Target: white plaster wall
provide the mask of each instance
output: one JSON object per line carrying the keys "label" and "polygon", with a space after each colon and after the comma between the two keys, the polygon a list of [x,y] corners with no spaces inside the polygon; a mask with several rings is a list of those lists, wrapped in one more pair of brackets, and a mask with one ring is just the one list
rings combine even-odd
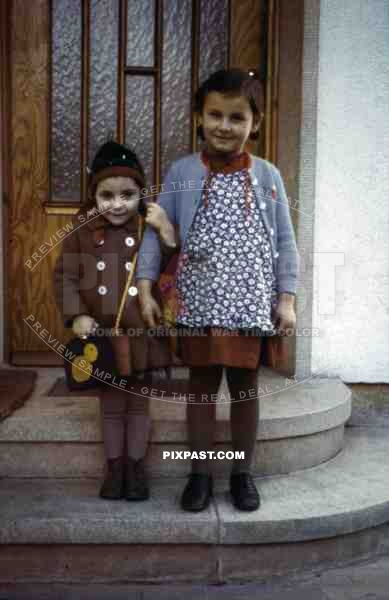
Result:
{"label": "white plaster wall", "polygon": [[[318,337],[313,337],[312,354],[312,373],[326,368],[329,375],[337,375],[347,382],[389,382],[389,0],[322,0],[320,11],[319,61],[316,182],[314,249],[326,267],[315,266],[314,277],[313,326],[318,328]],[[343,264],[336,267],[334,277],[329,264]]]}

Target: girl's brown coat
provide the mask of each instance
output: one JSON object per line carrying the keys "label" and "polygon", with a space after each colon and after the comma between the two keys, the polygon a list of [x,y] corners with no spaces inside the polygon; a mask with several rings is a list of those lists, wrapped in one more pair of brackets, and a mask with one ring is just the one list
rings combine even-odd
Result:
{"label": "girl's brown coat", "polygon": [[[140,244],[137,228],[137,217],[132,218],[123,226],[113,226],[101,215],[88,218],[85,211],[78,214],[73,220],[73,230],[63,240],[62,252],[55,265],[54,276],[55,297],[64,317],[66,326],[71,326],[72,319],[78,315],[85,314],[92,316],[102,328],[113,328],[124,288],[129,274],[126,266],[132,259]],[[168,338],[149,335],[140,313],[138,296],[128,295],[120,324],[122,335],[110,337],[120,375],[130,375],[135,372],[167,366],[173,364]],[[104,285],[107,291],[104,296],[98,292]],[[160,294],[154,293],[158,303],[162,302]],[[136,242],[131,246],[127,244],[129,238]],[[156,285],[153,292],[157,292]]]}

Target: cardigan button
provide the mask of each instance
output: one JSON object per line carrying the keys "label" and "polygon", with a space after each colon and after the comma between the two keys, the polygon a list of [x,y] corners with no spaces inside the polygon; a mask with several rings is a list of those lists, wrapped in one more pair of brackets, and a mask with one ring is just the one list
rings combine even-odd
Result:
{"label": "cardigan button", "polygon": [[255,187],[258,183],[258,181],[256,177],[254,176],[252,180],[252,183]]}
{"label": "cardigan button", "polygon": [[102,261],[98,261],[96,265],[97,270],[101,271],[105,270],[106,266],[106,264],[105,262],[101,260]]}
{"label": "cardigan button", "polygon": [[266,204],[265,202],[261,202],[260,207],[261,211],[262,210],[266,209]]}
{"label": "cardigan button", "polygon": [[125,268],[127,271],[131,271],[132,267],[132,262],[128,261],[127,261],[125,263]]}
{"label": "cardigan button", "polygon": [[271,236],[274,236],[274,229],[272,228],[271,227],[270,232]]}
{"label": "cardigan button", "polygon": [[278,258],[279,257],[279,253],[277,251],[274,256],[276,257],[274,258]]}

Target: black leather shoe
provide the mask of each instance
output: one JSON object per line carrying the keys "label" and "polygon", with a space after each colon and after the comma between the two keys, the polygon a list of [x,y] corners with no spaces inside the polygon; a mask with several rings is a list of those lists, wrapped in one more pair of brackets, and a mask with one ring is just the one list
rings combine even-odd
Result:
{"label": "black leather shoe", "polygon": [[125,498],[130,501],[137,501],[146,500],[149,498],[150,494],[148,486],[147,476],[144,463],[144,458],[137,460],[128,457],[127,461],[125,483]]}
{"label": "black leather shoe", "polygon": [[213,485],[212,476],[208,474],[198,473],[190,473],[189,480],[186,485],[181,498],[181,505],[184,510],[195,512],[203,510],[209,505],[210,499],[213,493]]}
{"label": "black leather shoe", "polygon": [[258,509],[260,505],[260,497],[251,474],[243,472],[241,473],[233,473],[230,477],[230,492],[233,499],[233,503],[236,508],[246,511],[252,511]]}
{"label": "black leather shoe", "polygon": [[118,458],[108,460],[106,464],[107,473],[99,493],[100,497],[106,499],[120,499],[124,497],[124,462],[123,457],[116,457]]}

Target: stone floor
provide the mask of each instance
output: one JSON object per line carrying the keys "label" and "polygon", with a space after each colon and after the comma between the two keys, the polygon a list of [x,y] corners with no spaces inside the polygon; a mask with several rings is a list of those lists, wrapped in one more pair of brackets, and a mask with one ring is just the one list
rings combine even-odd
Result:
{"label": "stone floor", "polygon": [[289,578],[258,583],[253,583],[218,585],[133,585],[88,585],[24,584],[10,585],[0,584],[0,600],[191,600],[195,599],[210,600],[252,600],[257,598],[263,600],[389,600],[389,556],[383,556],[373,561],[361,562],[347,567],[331,569],[298,577]]}
{"label": "stone floor", "polygon": [[[214,585],[196,584],[96,584],[24,583],[10,584],[0,583],[0,600],[122,600],[126,599],[149,600],[190,600],[194,598],[209,600],[246,600],[256,598],[267,600],[389,600],[389,553],[375,558],[365,559],[348,566],[326,568],[298,575],[252,583]],[[389,386],[381,386],[379,390],[374,386],[353,385],[353,413],[348,423],[349,432],[373,428],[375,441],[385,437],[385,430],[389,425]],[[385,461],[383,454],[381,468]]]}

